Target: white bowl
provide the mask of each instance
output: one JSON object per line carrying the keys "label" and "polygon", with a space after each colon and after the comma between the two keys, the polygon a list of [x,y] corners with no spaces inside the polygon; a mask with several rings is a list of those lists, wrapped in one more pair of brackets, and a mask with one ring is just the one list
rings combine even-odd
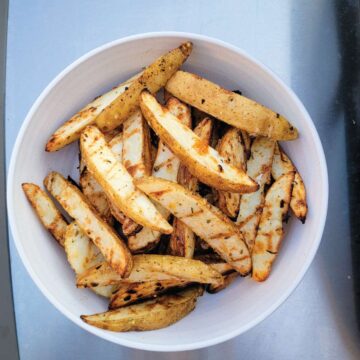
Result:
{"label": "white bowl", "polygon": [[[312,121],[296,95],[276,76],[264,66],[239,49],[224,42],[203,36],[184,33],[152,33],[138,35],[115,41],[93,50],[69,66],[50,83],[37,100],[24,121],[13,150],[7,183],[8,189],[7,197],[9,220],[16,247],[30,275],[42,292],[59,310],[76,324],[92,333],[115,343],[139,349],[159,351],[175,351],[195,349],[220,343],[244,332],[262,321],[280,305],[296,287],[308,268],[320,243],[327,211],[328,185],[326,163],[319,137]],[[21,190],[21,182],[34,182],[41,185],[46,174],[51,170],[56,170],[65,175],[71,174],[77,178],[77,145],[73,144],[56,153],[45,153],[44,147],[49,135],[71,115],[93,98],[138,71],[161,54],[179,45],[184,40],[191,40],[194,44],[194,49],[184,68],[205,76],[229,89],[241,89],[245,95],[258,101],[284,115],[299,129],[300,137],[295,142],[284,143],[284,147],[302,174],[308,191],[309,213],[305,226],[295,219],[288,224],[284,243],[268,280],[260,284],[247,279],[237,281],[224,291],[214,295],[207,294],[200,299],[196,308],[188,317],[165,329],[147,332],[116,333],[89,326],[80,320],[79,315],[105,311],[107,302],[90,291],[76,289],[74,274],[67,262],[63,251],[40,224]]]}

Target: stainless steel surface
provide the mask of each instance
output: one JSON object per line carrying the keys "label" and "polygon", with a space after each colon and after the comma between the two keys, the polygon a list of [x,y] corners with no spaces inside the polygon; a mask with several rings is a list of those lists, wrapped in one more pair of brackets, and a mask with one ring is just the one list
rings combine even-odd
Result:
{"label": "stainless steel surface", "polygon": [[1,186],[0,195],[0,203],[2,204],[0,218],[0,226],[1,232],[0,239],[0,284],[1,288],[0,297],[0,358],[5,359],[14,360],[19,358],[17,343],[16,327],[15,322],[10,269],[9,249],[8,242],[7,219],[5,201],[6,185],[6,171],[4,162],[5,158],[5,79],[6,47],[7,27],[8,5],[8,0],[0,2],[0,95],[0,133],[1,137],[0,150],[0,157],[2,164],[0,171],[0,182]]}
{"label": "stainless steel surface", "polygon": [[328,220],[320,249],[311,267],[300,285],[282,306],[262,323],[245,334],[225,343],[207,349],[182,353],[157,354],[128,349],[103,341],[81,330],[55,310],[34,285],[24,268],[12,243],[11,257],[14,293],[21,359],[178,359],[311,359],[360,359],[359,333],[356,327],[353,302],[345,154],[344,111],[342,104],[342,88],[338,86],[341,75],[341,57],[338,29],[342,18],[335,4],[342,3],[334,0],[270,1],[251,0],[243,1],[194,1],[190,0],[174,1],[59,1],[34,0],[30,2],[11,0],[8,42],[6,144],[8,160],[18,130],[32,103],[52,78],[67,65],[87,51],[105,42],[131,34],[149,31],[174,30],[200,33],[216,37],[241,47],[271,68],[296,92],[307,108],[320,134],[328,161],[330,181],[330,198]]}

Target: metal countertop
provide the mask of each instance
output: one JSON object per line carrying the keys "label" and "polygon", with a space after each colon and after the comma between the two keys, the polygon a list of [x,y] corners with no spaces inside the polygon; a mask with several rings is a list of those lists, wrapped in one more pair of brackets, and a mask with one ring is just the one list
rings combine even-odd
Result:
{"label": "metal countertop", "polygon": [[222,1],[163,0],[147,1],[109,1],[10,0],[8,32],[6,102],[6,148],[8,164],[15,138],[29,108],[43,89],[62,69],[84,53],[106,42],[132,34],[150,31],[172,30],[193,32],[216,37],[240,47],[267,65],[295,91],[309,112],[320,134],[328,163],[330,183],[330,197],[328,219],[321,246],[313,263],[300,285],[279,309],[259,325],[246,333],[228,342],[202,350],[179,353],[152,353],[124,348],[102,340],[80,329],[57,311],[38,290],[27,273],[10,237],[11,264],[20,357],[25,360],[58,359],[187,359],[360,359],[359,333],[356,327],[353,302],[345,150],[344,111],[342,104],[341,70],[342,52],[339,31],[341,23],[347,22],[336,0]]}

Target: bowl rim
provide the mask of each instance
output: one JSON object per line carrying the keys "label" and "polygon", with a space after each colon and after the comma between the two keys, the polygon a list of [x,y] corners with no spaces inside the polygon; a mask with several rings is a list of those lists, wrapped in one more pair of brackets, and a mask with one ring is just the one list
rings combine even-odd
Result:
{"label": "bowl rim", "polygon": [[[30,276],[45,297],[63,314],[70,320],[85,330],[104,339],[120,345],[143,350],[169,352],[192,350],[198,349],[218,344],[231,339],[243,333],[263,321],[281,305],[297,287],[312,263],[321,241],[327,215],[329,190],[327,165],[323,148],[318,133],[310,116],[302,103],[293,91],[275,74],[266,66],[241,49],[224,41],[205,35],[187,32],[167,31],[149,32],[136,34],[111,41],[95,48],[86,53],[70,64],[51,81],[41,93],[31,107],[22,124],[13,147],[8,170],[7,183],[7,200],[8,222],[16,248],[25,267]],[[184,345],[148,344],[116,337],[112,332],[93,327],[81,321],[80,317],[75,316],[48,291],[33,269],[30,261],[24,251],[15,222],[15,208],[12,195],[14,191],[13,181],[16,161],[20,147],[32,117],[48,94],[58,83],[62,79],[75,68],[93,56],[115,46],[130,42],[151,38],[163,38],[187,38],[193,41],[202,41],[225,48],[236,53],[254,64],[274,79],[277,84],[288,93],[309,125],[319,159],[320,169],[324,194],[321,206],[322,211],[312,247],[310,252],[300,271],[295,278],[291,286],[264,312],[245,325],[227,333],[208,340],[195,341]]]}

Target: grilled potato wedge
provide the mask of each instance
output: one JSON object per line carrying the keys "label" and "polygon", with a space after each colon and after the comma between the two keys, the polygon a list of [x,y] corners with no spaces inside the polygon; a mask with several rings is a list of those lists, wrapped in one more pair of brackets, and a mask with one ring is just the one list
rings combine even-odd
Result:
{"label": "grilled potato wedge", "polygon": [[[67,226],[65,234],[64,247],[69,263],[77,275],[83,273],[91,267],[103,262],[104,258],[100,251],[84,232],[79,227],[75,221]],[[116,284],[103,287],[99,287],[89,288],[99,295],[110,298],[110,297],[117,288]]]}
{"label": "grilled potato wedge", "polygon": [[195,286],[175,294],[165,294],[155,299],[109,311],[100,314],[90,315],[82,315],[81,319],[85,322],[96,327],[112,331],[122,332],[129,331],[145,331],[158,329],[166,327],[178,321],[192,311],[195,307],[197,298],[203,294],[203,290],[201,286]]}
{"label": "grilled potato wedge", "polygon": [[[80,159],[80,177],[79,181],[81,189],[87,199],[93,207],[97,210],[101,217],[111,225],[113,224],[113,216],[112,212],[116,212],[116,216],[114,216],[118,221],[122,223],[119,219],[121,212],[113,207],[111,207],[108,199],[105,193],[100,185],[91,174],[86,167],[86,165],[83,156]],[[108,144],[113,153],[121,163],[122,157],[122,153],[123,139],[122,132],[116,132],[115,136],[112,137]],[[125,219],[124,215],[121,216]]]}
{"label": "grilled potato wedge", "polygon": [[132,177],[121,163],[116,158],[111,150],[107,145],[103,136],[99,130],[94,126],[89,126],[83,131],[80,141],[81,151],[90,172],[101,186],[106,194],[110,201],[126,215],[139,224],[164,233],[172,233],[172,226],[164,219],[147,197],[135,188]]}
{"label": "grilled potato wedge", "polygon": [[114,309],[132,304],[133,303],[141,301],[145,299],[155,298],[164,293],[170,290],[177,288],[184,287],[190,283],[179,280],[163,280],[161,281],[151,281],[135,283],[129,283],[121,284],[118,289],[114,291],[113,295],[111,297],[109,305],[109,309]]}
{"label": "grilled potato wedge", "polygon": [[117,127],[122,123],[135,111],[139,104],[139,98],[142,91],[146,89],[152,93],[156,93],[161,88],[165,85],[168,80],[179,68],[186,60],[192,51],[192,42],[185,42],[175,49],[174,49],[160,57],[145,69],[139,78],[138,78],[130,85],[126,91],[119,95],[116,99],[112,101],[110,105],[103,109],[96,119],[96,123],[101,130],[107,131]]}
{"label": "grilled potato wedge", "polygon": [[76,222],[73,222],[67,226],[64,238],[64,248],[69,262],[76,274],[81,274],[93,266],[105,261],[103,256],[99,249],[89,238],[82,230]]}
{"label": "grilled potato wedge", "polygon": [[286,173],[290,171],[295,171],[295,176],[291,199],[290,203],[290,207],[296,217],[303,223],[305,223],[308,208],[306,198],[306,191],[304,183],[301,176],[292,162],[284,152],[280,148],[278,144],[276,144],[273,162],[272,167],[272,175],[275,180]]}
{"label": "grilled potato wedge", "polygon": [[125,277],[129,275],[132,267],[132,258],[130,253],[126,246],[109,225],[101,219],[101,218],[86,200],[85,196],[81,193],[79,189],[68,181],[63,178],[59,173],[51,172],[44,180],[45,187],[60,204],[69,215],[76,221],[79,226],[89,237],[100,250],[113,269],[121,276]]}
{"label": "grilled potato wedge", "polygon": [[109,204],[107,197],[99,183],[95,179],[91,174],[86,167],[85,167],[80,176],[79,181],[80,186],[83,193],[89,202],[95,209],[99,214],[107,223],[112,224],[113,222],[113,217],[110,209]]}
{"label": "grilled potato wedge", "polygon": [[[173,224],[173,232],[170,237],[168,250],[169,254],[176,256],[182,256],[188,258],[192,258],[195,250],[195,235],[192,230],[179,219],[175,218]],[[180,165],[178,173],[178,183],[193,192],[196,192],[198,187],[198,181],[188,170],[185,165]],[[211,137],[213,122],[210,118],[205,118],[194,128],[194,133],[199,136],[202,140],[208,144]]]}
{"label": "grilled potato wedge", "polygon": [[[218,143],[217,150],[221,156],[225,158],[226,161],[236,167],[241,169],[246,170],[246,156],[244,146],[242,142],[241,134],[240,130],[235,128],[230,128],[224,135]],[[229,192],[219,191],[218,194],[218,207],[227,215],[233,219],[238,213],[240,204],[240,193],[233,193]]]}
{"label": "grilled potato wedge", "polygon": [[46,145],[45,150],[51,152],[57,151],[69,144],[79,139],[81,132],[89,125],[93,124],[97,116],[101,113],[103,109],[110,105],[118,96],[126,91],[132,83],[134,81],[140,77],[141,73],[140,73],[123,83],[117,86],[108,92],[96,98],[90,103],[83,108],[59,128],[51,136]]}
{"label": "grilled potato wedge", "polygon": [[284,117],[252,100],[231,91],[227,90],[212,82],[194,74],[182,71],[177,71],[167,83],[165,87],[167,91],[184,102],[201,110],[230,125],[246,131],[252,135],[260,135],[268,137],[274,140],[292,140],[298,137],[297,129],[288,122]]}
{"label": "grilled potato wedge", "polygon": [[249,194],[244,194],[241,199],[240,210],[238,215],[237,222],[243,235],[249,249],[250,253],[254,245],[258,224],[260,220],[261,212],[264,200],[264,188],[267,183],[269,183],[271,175],[271,168],[274,154],[275,142],[269,138],[263,137],[257,137],[254,141],[251,148],[251,156],[247,163],[247,173],[259,184],[259,188],[256,192]]}
{"label": "grilled potato wedge", "polygon": [[257,281],[263,281],[267,279],[270,273],[272,264],[277,256],[280,247],[284,232],[283,227],[283,220],[288,211],[295,174],[295,172],[288,172],[276,180],[272,185],[266,194],[264,206],[259,225],[259,227],[252,254],[253,267],[252,274],[252,278]]}
{"label": "grilled potato wedge", "polygon": [[[162,141],[160,141],[158,147],[157,154],[154,163],[152,173],[153,176],[166,179],[172,181],[176,181],[178,174],[180,163],[180,161]],[[160,240],[161,233],[148,228],[143,228],[142,230],[133,235],[128,238],[128,245],[131,251],[135,253],[151,250]],[[191,127],[191,113],[189,107],[179,101],[175,98],[171,97],[167,101],[166,105],[169,111],[181,121],[186,127]],[[158,205],[155,206],[164,218],[168,219],[170,212]]]}
{"label": "grilled potato wedge", "polygon": [[158,202],[189,227],[200,237],[204,240],[227,262],[243,275],[247,275],[251,269],[251,260],[249,252],[240,232],[237,228],[222,212],[202,198],[186,189],[181,185],[161,179],[150,177],[135,180],[136,186],[146,193],[154,200]]}
{"label": "grilled potato wedge", "polygon": [[23,183],[22,186],[24,192],[31,205],[34,209],[37,215],[41,222],[44,226],[52,235],[58,243],[62,246],[64,246],[64,235],[67,227],[67,223],[62,215],[48,195],[38,186],[34,184],[30,183]]}
{"label": "grilled potato wedge", "polygon": [[124,121],[123,128],[123,137],[122,160],[123,164],[132,177],[136,178],[151,175],[152,168],[151,165],[151,148],[149,128],[147,123],[141,113],[140,109],[137,109],[130,117]]}
{"label": "grilled potato wedge", "polygon": [[140,102],[140,106],[144,116],[150,125],[160,138],[172,151],[188,168],[191,173],[201,181],[208,185],[221,190],[237,192],[252,192],[257,190],[257,184],[250,178],[246,174],[242,169],[239,169],[227,163],[224,158],[220,156],[216,150],[210,147],[203,141],[195,133],[185,126],[173,115],[165,108],[161,106],[153,96],[145,90],[141,95]]}
{"label": "grilled potato wedge", "polygon": [[219,285],[223,281],[221,275],[211,267],[198,260],[191,259],[187,259],[180,257],[165,255],[145,254],[147,255],[135,255],[133,258],[133,269],[128,277],[125,279],[120,276],[105,262],[97,266],[93,267],[77,278],[77,287],[82,287],[95,286],[94,284],[101,286],[126,282],[127,283],[168,280],[177,280],[202,283],[206,284],[210,283]]}

